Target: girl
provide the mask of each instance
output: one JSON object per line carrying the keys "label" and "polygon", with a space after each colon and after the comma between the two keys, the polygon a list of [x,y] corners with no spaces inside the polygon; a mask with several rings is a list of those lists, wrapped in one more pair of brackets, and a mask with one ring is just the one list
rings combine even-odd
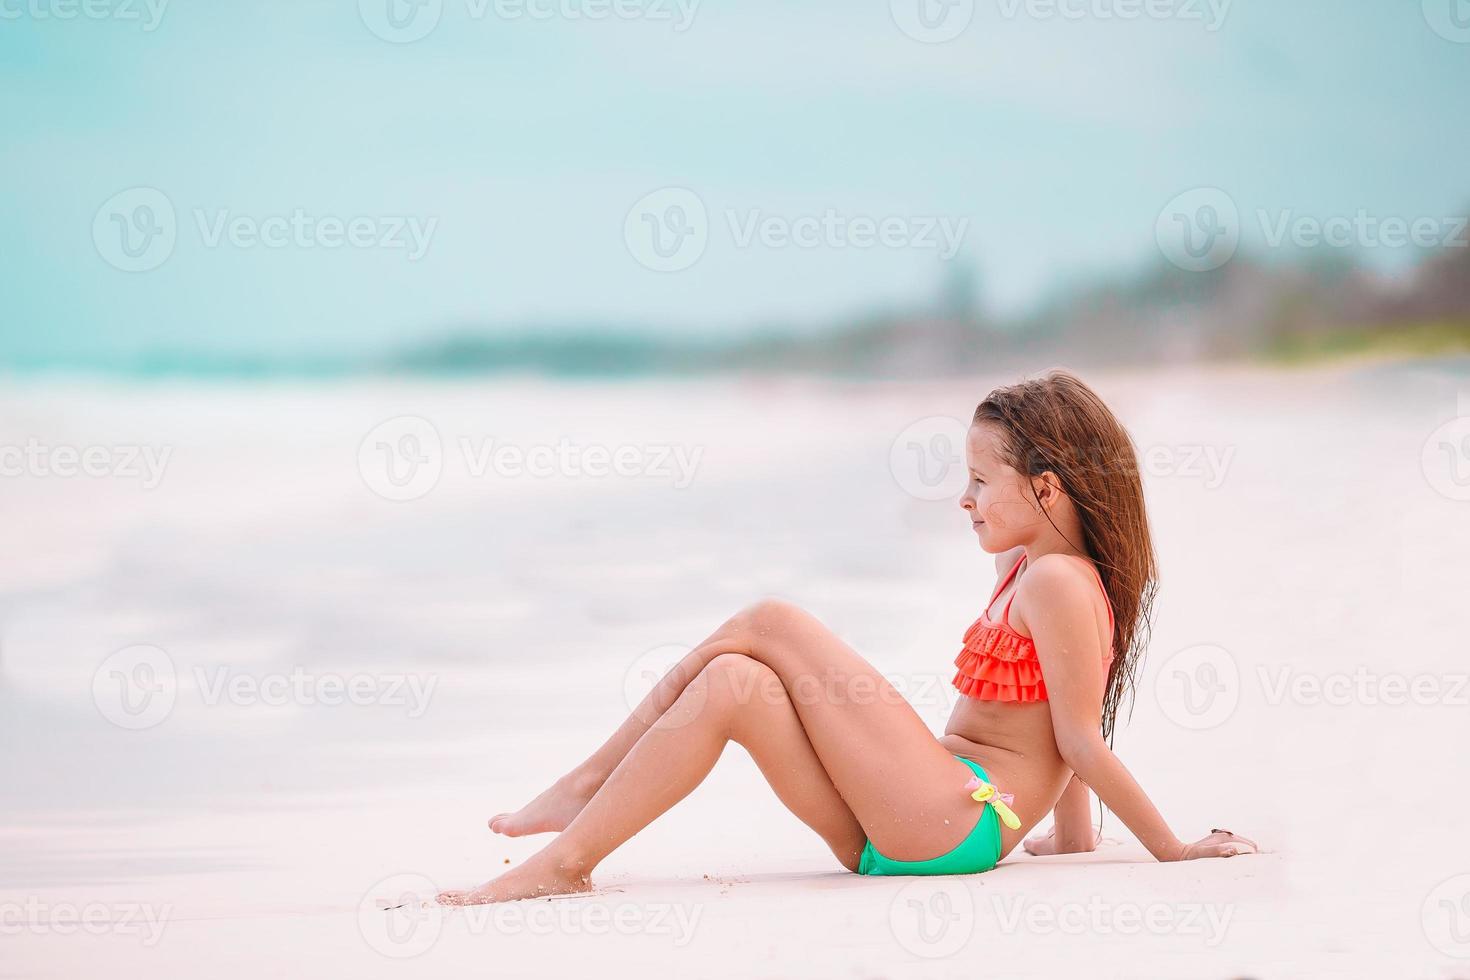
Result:
{"label": "girl", "polygon": [[1181,842],[1110,747],[1116,713],[1144,649],[1157,573],[1135,453],[1127,433],[1095,393],[1071,373],[1057,372],[993,392],[978,406],[964,447],[970,480],[960,501],[982,549],[995,555],[1000,581],[987,608],[965,635],[954,683],[962,696],[938,740],[880,673],[815,618],[788,603],[764,600],[734,615],[670,671],[601,749],[518,812],[495,816],[490,829],[509,836],[561,832],[528,861],[471,891],[442,893],[444,904],[479,904],[586,890],[601,860],[696,788],[731,740],[748,750],[782,803],[823,838],[843,867],[867,875],[977,873],[995,867],[1049,811],[1056,810],[1052,833],[1025,841],[1035,855],[1091,850],[1097,845],[1090,814],[1089,786],[1160,862],[1255,852],[1255,843],[1220,829],[1193,843]]}

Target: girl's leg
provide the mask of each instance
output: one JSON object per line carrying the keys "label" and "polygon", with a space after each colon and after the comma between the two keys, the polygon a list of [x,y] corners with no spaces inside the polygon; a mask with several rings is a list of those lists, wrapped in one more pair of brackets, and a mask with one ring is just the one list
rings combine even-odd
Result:
{"label": "girl's leg", "polygon": [[[939,744],[922,720],[878,672],[814,618],[786,603],[766,601],[732,619],[720,635],[691,654],[680,667],[704,660],[702,667],[724,653],[739,653],[761,662],[781,680],[823,770],[877,849],[895,860],[925,860],[951,850],[971,831],[978,813],[962,787],[973,773]],[[553,887],[567,887],[570,880],[582,882],[604,855],[696,786],[706,769],[671,796],[656,767],[649,768],[651,783],[627,779],[609,780],[560,837],[525,865],[527,873],[474,899],[492,902],[543,877]],[[659,739],[666,753],[679,739]],[[618,768],[635,763],[634,752]],[[537,894],[540,884],[519,894]],[[673,724],[686,721],[676,711]]]}
{"label": "girl's leg", "polygon": [[867,836],[822,767],[783,685],[773,671],[747,656],[728,654],[715,658],[685,689],[680,698],[637,742],[602,788],[559,838],[521,866],[471,892],[447,892],[439,897],[445,904],[474,904],[587,889],[591,870],[603,857],[691,792],[711,770],[729,740],[744,745],[786,807],[821,836],[844,866],[855,871]]}
{"label": "girl's leg", "polygon": [[518,811],[497,814],[489,820],[490,830],[511,837],[564,830],[603,784],[637,742],[669,709],[712,659],[730,648],[729,639],[747,629],[756,606],[729,619],[666,673],[607,741],[589,757]]}

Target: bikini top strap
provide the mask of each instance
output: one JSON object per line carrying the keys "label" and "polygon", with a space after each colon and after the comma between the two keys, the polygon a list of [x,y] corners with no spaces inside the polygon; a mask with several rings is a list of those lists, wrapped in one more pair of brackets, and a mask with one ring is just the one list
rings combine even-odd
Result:
{"label": "bikini top strap", "polygon": [[989,601],[986,606],[987,611],[994,601],[1015,576],[1020,566],[1025,559],[1024,551],[1022,557],[1016,561],[999,581],[993,590]]}
{"label": "bikini top strap", "polygon": [[[1089,562],[1089,567],[1093,572],[1105,602],[1109,619],[1109,636],[1111,637],[1115,629],[1115,620],[1113,608],[1104,583],[1095,563]],[[998,596],[1016,575],[1022,564],[1026,562],[1029,556],[1023,554],[1022,558],[1015,563],[1009,573],[997,588],[994,594]],[[1000,622],[1009,628],[1009,611],[1017,593],[1013,591],[1003,610]],[[992,596],[992,604],[995,596]],[[1110,658],[1113,653],[1109,652]]]}
{"label": "bikini top strap", "polygon": [[[1023,553],[1022,557],[1013,565],[1010,572],[997,590],[997,595],[1015,578],[1021,566],[1027,562],[1029,556]],[[1000,622],[1009,628],[1009,611],[1015,599],[1017,590],[1013,590],[1003,610]]]}

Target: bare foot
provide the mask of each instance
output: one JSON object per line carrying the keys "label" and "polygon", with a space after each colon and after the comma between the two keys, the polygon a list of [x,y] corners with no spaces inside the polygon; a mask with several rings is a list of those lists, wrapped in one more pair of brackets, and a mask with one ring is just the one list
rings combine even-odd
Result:
{"label": "bare foot", "polygon": [[470,891],[446,891],[437,896],[438,904],[450,906],[476,905],[589,891],[591,887],[590,877],[584,872],[571,870],[561,866],[543,850],[523,864]]}
{"label": "bare foot", "polygon": [[1094,851],[1098,845],[1100,839],[1096,830],[1089,826],[1085,836],[1080,838],[1072,837],[1057,839],[1055,826],[1045,834],[1029,837],[1022,843],[1026,852],[1035,856],[1046,856],[1073,853],[1082,853]]}
{"label": "bare foot", "polygon": [[511,837],[562,831],[577,816],[600,787],[601,780],[569,773],[518,811],[498,814],[490,819],[488,825],[493,832]]}

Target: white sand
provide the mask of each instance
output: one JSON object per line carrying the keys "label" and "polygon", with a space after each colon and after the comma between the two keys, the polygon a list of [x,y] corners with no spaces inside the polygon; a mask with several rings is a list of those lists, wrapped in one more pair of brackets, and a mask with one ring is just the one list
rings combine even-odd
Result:
{"label": "white sand", "polygon": [[[947,712],[949,661],[994,577],[951,501],[924,502],[902,491],[889,465],[896,434],[926,415],[965,416],[990,379],[969,384],[856,386],[761,382],[563,386],[532,382],[419,385],[161,387],[8,381],[0,395],[0,444],[169,445],[173,455],[156,490],[129,478],[3,478],[7,534],[0,562],[0,726],[6,737],[0,840],[0,976],[241,976],[564,975],[807,976],[1470,976],[1468,811],[1465,591],[1470,567],[1470,509],[1448,474],[1420,465],[1429,434],[1470,406],[1465,366],[1276,373],[1231,371],[1097,379],[1154,459],[1148,484],[1166,585],[1136,708],[1116,747],[1182,836],[1225,825],[1261,840],[1268,854],[1228,861],[1156,865],[1112,815],[1096,855],[1047,860],[1013,857],[993,873],[971,878],[868,880],[839,871],[816,838],[781,809],[738,748],[693,797],[606,862],[600,895],[476,912],[381,913],[376,900],[480,882],[538,845],[490,836],[483,818],[523,802],[615,725],[643,674],[755,596],[775,593],[808,605],[901,684],[937,730]],[[663,478],[473,478],[454,445],[458,439],[703,448],[696,479],[682,490]],[[450,448],[441,482],[421,500],[388,503],[367,490],[356,462],[362,437],[384,418],[429,417]],[[130,732],[109,722],[93,699],[94,672],[110,653],[139,643],[167,650],[179,678],[173,709],[157,726]],[[208,703],[215,682],[237,676],[246,684],[292,674],[434,683],[428,702],[358,705]],[[1182,682],[1215,668],[1216,700]],[[1421,704],[1381,704],[1418,678]]]}

